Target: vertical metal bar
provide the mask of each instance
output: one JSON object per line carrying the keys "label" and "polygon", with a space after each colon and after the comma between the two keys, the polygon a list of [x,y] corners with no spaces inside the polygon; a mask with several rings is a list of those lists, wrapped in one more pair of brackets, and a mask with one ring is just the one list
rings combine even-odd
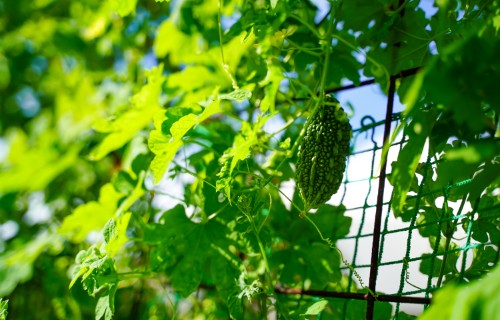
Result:
{"label": "vertical metal bar", "polygon": [[[386,178],[387,157],[386,156],[381,165],[379,180],[377,199],[375,218],[373,233],[373,239],[371,257],[369,284],[369,288],[374,294],[376,291],[376,282],[378,270],[378,261],[380,240],[381,224],[384,199],[385,182]],[[389,143],[394,102],[395,88],[395,77],[391,75],[390,80],[386,112],[384,131],[384,145]],[[369,320],[373,319],[375,301],[375,297],[370,294],[369,293],[367,301],[366,319]]]}

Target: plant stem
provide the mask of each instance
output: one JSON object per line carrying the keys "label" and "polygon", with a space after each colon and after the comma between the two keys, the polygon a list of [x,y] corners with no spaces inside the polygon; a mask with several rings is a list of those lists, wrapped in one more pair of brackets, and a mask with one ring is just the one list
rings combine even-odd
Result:
{"label": "plant stem", "polygon": [[326,44],[324,46],[325,55],[320,85],[321,94],[320,99],[320,103],[322,100],[325,92],[325,88],[326,76],[328,73],[329,64],[331,48],[332,48],[332,34],[334,22],[333,8],[331,11],[330,9],[330,17],[328,23],[328,28],[325,37]]}
{"label": "plant stem", "polygon": [[[445,267],[447,259],[447,252],[451,243],[451,240],[453,236],[454,230],[458,223],[458,219],[455,219],[452,227],[451,232],[447,232],[446,236],[445,234],[446,239],[443,257],[442,263],[441,265],[437,283],[436,285],[438,288],[441,287],[442,282],[444,275]],[[456,216],[460,215],[464,207],[464,205],[468,195],[468,193],[467,192],[462,199],[462,201]]]}
{"label": "plant stem", "polygon": [[143,184],[145,177],[145,173],[144,171],[140,173],[140,174],[135,187],[131,194],[129,195],[116,211],[116,217],[119,217],[124,213],[140,198],[141,198],[145,191],[143,188]]}
{"label": "plant stem", "polygon": [[223,70],[224,70],[231,80],[233,89],[238,90],[239,88],[237,84],[236,80],[230,72],[229,67],[230,66],[226,64],[224,55],[223,46],[222,25],[221,26],[222,6],[222,1],[224,0],[219,0],[218,3],[218,24],[219,42],[221,53],[221,57]]}

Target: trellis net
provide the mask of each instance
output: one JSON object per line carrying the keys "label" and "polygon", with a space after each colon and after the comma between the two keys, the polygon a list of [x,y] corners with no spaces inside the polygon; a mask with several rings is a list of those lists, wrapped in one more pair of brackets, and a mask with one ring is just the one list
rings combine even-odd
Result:
{"label": "trellis net", "polygon": [[[473,259],[488,259],[491,267],[499,261],[499,243],[493,243],[486,236],[484,241],[477,241],[471,237],[474,224],[487,223],[488,215],[500,209],[483,201],[477,200],[472,207],[467,201],[467,196],[458,199],[453,195],[455,191],[471,183],[472,179],[450,182],[445,188],[433,188],[432,179],[439,161],[427,147],[421,157],[414,183],[415,192],[408,194],[403,215],[396,216],[391,207],[393,188],[391,184],[391,162],[396,160],[399,152],[408,141],[408,137],[402,133],[391,140],[390,135],[401,122],[402,112],[394,112],[395,84],[397,78],[411,75],[417,70],[391,77],[385,119],[375,119],[369,115],[364,116],[358,124],[352,123],[354,129],[350,155],[343,185],[329,203],[346,206],[346,214],[354,219],[348,236],[338,240],[337,245],[345,255],[348,265],[343,267],[343,271],[349,275],[347,288],[352,289],[344,291],[296,290],[276,290],[280,293],[312,297],[332,298],[340,307],[340,318],[347,318],[347,309],[359,308],[367,319],[373,319],[378,302],[391,302],[396,320],[407,314],[420,314],[431,302],[433,292],[440,288],[446,280],[466,281],[485,271],[474,267]],[[366,293],[355,292],[353,278],[364,288]],[[354,88],[354,85],[331,90],[337,92]],[[422,205],[424,199],[432,204],[431,208]],[[372,85],[372,81],[368,80],[360,85]]]}

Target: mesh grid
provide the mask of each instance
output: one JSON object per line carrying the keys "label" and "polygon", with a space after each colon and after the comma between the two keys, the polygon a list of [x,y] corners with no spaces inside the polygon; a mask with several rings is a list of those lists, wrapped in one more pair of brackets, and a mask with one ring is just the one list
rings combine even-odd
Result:
{"label": "mesh grid", "polygon": [[[380,165],[384,144],[390,134],[390,128],[395,128],[400,122],[402,113],[392,113],[392,104],[395,96],[394,83],[397,75],[391,78],[393,88],[389,92],[386,119],[378,121],[370,116],[362,118],[359,127],[353,130],[353,144],[351,154],[348,160],[346,173],[342,191],[335,195],[329,203],[336,205],[343,203],[346,207],[346,214],[353,218],[350,235],[338,240],[337,244],[344,253],[352,268],[342,267],[349,276],[348,288],[353,291],[353,267],[361,277],[366,287],[370,278],[369,289],[381,293],[376,298],[371,295],[351,292],[341,292],[301,291],[302,294],[317,296],[342,298],[347,299],[368,300],[366,319],[373,319],[374,300],[391,302],[395,307],[396,320],[399,312],[406,303],[421,305],[420,310],[429,304],[433,293],[444,283],[446,265],[454,262],[459,272],[459,281],[463,280],[467,269],[471,263],[471,250],[495,245],[498,249],[500,244],[488,242],[481,243],[472,239],[472,229],[476,219],[479,201],[471,208],[465,209],[466,198],[451,203],[448,198],[453,189],[465,186],[470,183],[472,179],[457,182],[442,189],[430,190],[426,182],[428,178],[432,179],[438,161],[428,151],[424,152],[420,165],[421,176],[418,180],[418,193],[408,196],[407,203],[413,203],[412,215],[404,219],[395,217],[391,208],[392,188],[387,178],[390,174],[390,161],[395,160],[408,139],[403,133],[389,145],[387,160],[388,173],[386,177],[384,164]],[[436,203],[441,202],[440,206],[436,204],[435,220],[422,221],[422,200],[426,197],[431,197]],[[421,264],[425,264],[430,273],[426,274],[421,272]],[[480,208],[485,212],[489,210],[500,210],[498,207]],[[330,91],[335,92],[354,87],[348,86]],[[443,230],[457,230],[445,236]],[[453,214],[445,214],[448,207],[453,209]],[[380,221],[380,229],[376,227],[377,214]],[[453,238],[455,245],[451,245],[452,237],[462,236],[459,240]],[[495,264],[499,261],[499,252],[497,248]],[[381,139],[380,130],[384,130],[385,136]],[[413,72],[399,76],[409,76]],[[363,85],[372,85],[371,81]]]}

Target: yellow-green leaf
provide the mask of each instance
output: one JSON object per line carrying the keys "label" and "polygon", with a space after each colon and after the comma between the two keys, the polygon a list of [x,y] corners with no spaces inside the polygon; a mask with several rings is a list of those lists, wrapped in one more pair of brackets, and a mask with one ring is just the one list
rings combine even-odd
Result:
{"label": "yellow-green leaf", "polygon": [[245,100],[248,100],[252,95],[251,91],[239,89],[240,90],[236,90],[228,94],[223,94],[219,95],[220,100],[221,99],[232,100],[239,102],[241,102]]}
{"label": "yellow-green leaf", "polygon": [[109,153],[123,146],[135,137],[137,133],[151,122],[156,112],[160,109],[159,98],[164,78],[162,72],[164,67],[160,66],[151,70],[148,75],[148,84],[142,87],[140,91],[131,98],[132,107],[118,118],[111,122],[106,123],[101,120],[98,123],[98,128],[102,131],[110,132],[99,145],[93,149],[89,156],[93,160],[100,160]]}
{"label": "yellow-green leaf", "polygon": [[137,0],[112,0],[112,3],[115,9],[118,13],[119,15],[123,17],[135,12],[135,9],[137,4]]}
{"label": "yellow-green leaf", "polygon": [[208,105],[201,114],[197,115],[191,113],[181,118],[173,124],[170,129],[171,136],[165,136],[161,130],[161,126],[152,131],[149,138],[148,143],[150,150],[156,155],[151,164],[151,168],[157,184],[162,177],[178,150],[183,144],[182,139],[189,130],[196,125],[202,122],[213,115],[221,112],[219,98]]}
{"label": "yellow-green leaf", "polygon": [[62,154],[52,146],[54,136],[49,135],[40,140],[38,145],[31,147],[28,146],[27,138],[23,131],[19,130],[13,130],[9,137],[9,143],[8,170],[0,171],[0,192],[29,191],[43,190],[52,181],[59,175],[74,164],[77,160],[81,145],[75,144],[68,150]]}
{"label": "yellow-green leaf", "polygon": [[170,59],[173,64],[188,63],[196,62],[202,58],[200,54],[201,49],[200,42],[202,38],[196,34],[188,35],[179,30],[172,20],[172,18],[163,22],[159,27],[154,45],[154,52],[159,57],[164,57],[169,55]]}
{"label": "yellow-green leaf", "polygon": [[117,218],[115,226],[113,231],[110,236],[110,240],[106,243],[106,250],[111,258],[112,257],[116,256],[119,251],[128,240],[127,235],[126,237],[126,232],[131,215],[131,212],[128,212]]}
{"label": "yellow-green leaf", "polygon": [[96,231],[102,229],[108,220],[114,216],[117,208],[118,202],[123,196],[122,194],[117,192],[112,185],[108,183],[101,188],[98,202],[92,201],[78,207],[68,216],[64,219],[57,232],[67,237],[72,241],[77,243],[83,241],[91,231]]}

